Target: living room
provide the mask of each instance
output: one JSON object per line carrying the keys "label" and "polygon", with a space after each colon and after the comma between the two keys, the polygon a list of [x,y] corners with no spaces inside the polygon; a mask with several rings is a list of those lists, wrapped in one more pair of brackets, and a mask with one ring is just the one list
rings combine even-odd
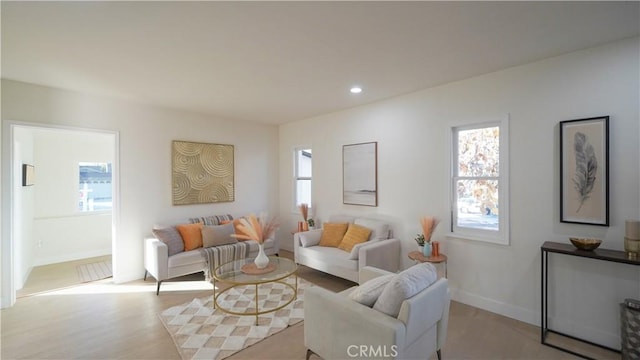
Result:
{"label": "living room", "polygon": [[[586,13],[608,16],[607,21],[587,25],[575,33],[590,30],[593,42],[559,48],[561,52],[534,53],[516,63],[477,72],[461,73],[455,78],[372,101],[361,98],[377,90],[366,85],[367,79],[344,79],[341,107],[287,120],[241,121],[206,113],[202,109],[172,106],[177,100],[170,89],[181,84],[149,79],[149,86],[165,88],[166,105],[157,105],[139,95],[139,101],[123,99],[118,93],[99,94],[89,85],[100,80],[71,70],[82,68],[82,63],[54,63],[59,79],[56,87],[37,77],[34,69],[16,67],[42,44],[19,31],[31,21],[43,21],[42,27],[55,27],[74,16],[70,9],[2,2],[3,51],[2,106],[3,157],[2,302],[3,309],[14,303],[7,264],[11,264],[10,199],[8,154],[12,126],[30,126],[97,130],[117,135],[117,203],[114,208],[113,279],[118,285],[140,280],[144,273],[142,240],[155,224],[173,222],[191,217],[224,214],[238,216],[265,211],[278,216],[282,226],[277,234],[282,249],[293,251],[292,231],[301,217],[294,207],[293,152],[302,146],[313,149],[313,216],[320,224],[334,214],[345,213],[386,219],[394,224],[394,236],[401,240],[401,259],[403,269],[414,264],[406,255],[417,248],[413,238],[420,230],[420,216],[433,215],[443,220],[434,235],[448,257],[448,277],[452,300],[540,327],[541,296],[540,277],[540,247],[546,240],[567,243],[570,236],[601,238],[605,249],[624,250],[625,220],[640,218],[640,151],[638,3],[593,3],[598,9]],[[509,240],[506,246],[451,236],[449,188],[452,126],[506,120],[508,124],[509,185]],[[640,270],[623,264],[556,258],[551,264],[556,291],[551,299],[556,325],[610,347],[620,347],[618,305],[624,298],[640,298]],[[611,215],[608,227],[560,223],[559,122],[564,121],[609,115],[609,211]],[[233,202],[184,206],[171,205],[171,143],[175,140],[234,145],[235,197]],[[378,205],[374,207],[343,205],[342,152],[344,145],[377,141]],[[475,40],[477,61],[500,64],[499,44],[464,34]],[[129,65],[113,53],[105,61],[101,82],[118,79],[118,69]],[[232,104],[248,114],[269,112],[259,104]],[[434,63],[424,59],[426,72],[438,73],[439,68],[456,67],[457,63]],[[600,37],[602,23],[622,28],[613,38]],[[360,99],[347,92],[352,80],[364,82]],[[139,38],[123,46],[133,55],[145,42]],[[548,36],[573,40],[574,31],[558,34],[552,27]],[[326,95],[310,89],[306,97],[318,99],[319,110]],[[551,16],[547,8],[536,9],[533,18]],[[297,107],[286,99],[279,99],[276,108]],[[182,77],[186,67],[198,67],[186,60],[176,71]],[[523,47],[535,49],[538,43],[522,41]],[[77,11],[94,12],[81,2]],[[249,87],[230,88],[229,92],[249,91]],[[144,63],[131,66],[144,74]],[[84,83],[85,91],[69,90]],[[580,2],[561,6],[586,6]],[[71,85],[64,85],[67,71]],[[395,63],[401,67],[403,53]],[[210,59],[207,66],[220,66]],[[294,92],[307,91],[296,85]],[[634,31],[625,32],[625,23]],[[209,97],[196,93],[193,98]],[[37,185],[24,191],[36,191]],[[35,247],[38,239],[29,239]]]}

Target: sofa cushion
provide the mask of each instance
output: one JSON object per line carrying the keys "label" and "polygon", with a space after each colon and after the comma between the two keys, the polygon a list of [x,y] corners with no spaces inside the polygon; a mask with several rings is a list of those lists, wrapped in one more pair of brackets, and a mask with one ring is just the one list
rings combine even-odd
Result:
{"label": "sofa cushion", "polygon": [[342,240],[346,232],[348,227],[348,223],[324,223],[323,228],[322,235],[319,244],[320,246],[331,247],[337,247]]}
{"label": "sofa cushion", "polygon": [[338,248],[346,251],[351,252],[352,248],[357,244],[366,242],[368,240],[371,233],[371,229],[355,224],[349,224],[348,229],[338,247]]}
{"label": "sofa cushion", "polygon": [[[244,242],[246,243],[248,247],[247,251],[248,253],[247,257],[254,257],[258,254],[259,250],[259,246],[256,240],[245,240]],[[275,239],[271,238],[266,240],[263,244],[263,248],[265,251],[269,250],[275,246]]]}
{"label": "sofa cushion", "polygon": [[429,263],[421,263],[413,266],[401,272],[388,283],[373,306],[373,309],[380,311],[390,316],[397,317],[400,311],[403,301],[417,294],[432,284],[437,280],[437,273],[433,264]]}
{"label": "sofa cushion", "polygon": [[385,287],[392,279],[397,274],[386,274],[388,275],[379,276],[367,281],[359,286],[353,291],[348,295],[348,298],[359,303],[369,307],[372,307],[383,291]]}
{"label": "sofa cushion", "polygon": [[354,219],[354,224],[358,225],[363,226],[372,230],[371,234],[369,238],[370,240],[377,239],[389,239],[389,224],[383,221],[372,219],[360,218]]}
{"label": "sofa cushion", "polygon": [[171,227],[151,229],[155,237],[167,245],[168,249],[168,257],[184,251],[184,243],[182,238],[179,232],[175,227],[171,226]]}
{"label": "sofa cushion", "polygon": [[202,223],[196,223],[194,224],[181,224],[176,226],[177,229],[181,236],[184,243],[184,248],[186,252],[203,246],[202,239],[201,229],[203,225]]}
{"label": "sofa cushion", "polygon": [[203,226],[201,232],[202,233],[203,247],[208,247],[229,244],[237,243],[237,241],[234,237],[230,236],[235,233],[233,223],[229,223],[224,225]]}
{"label": "sofa cushion", "polygon": [[201,250],[196,249],[191,251],[186,251],[177,254],[173,256],[168,258],[168,264],[169,268],[174,268],[183,266],[187,266],[195,264],[203,264],[203,270],[206,263],[206,260],[202,254]]}

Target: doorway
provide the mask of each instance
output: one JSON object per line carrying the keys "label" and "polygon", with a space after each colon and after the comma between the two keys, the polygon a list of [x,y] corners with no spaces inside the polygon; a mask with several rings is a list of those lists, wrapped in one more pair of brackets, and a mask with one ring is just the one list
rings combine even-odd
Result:
{"label": "doorway", "polygon": [[[117,160],[118,132],[62,127],[28,123],[6,122],[3,128],[3,166],[2,193],[4,199],[2,213],[2,308],[12,306],[16,300],[16,293],[25,283],[31,271],[38,267],[102,256],[111,256],[114,252],[118,203],[118,165]],[[32,184],[22,184],[22,169],[25,164],[32,168],[35,174]],[[89,187],[86,173],[87,169],[95,171]],[[108,172],[109,179],[104,178]]]}

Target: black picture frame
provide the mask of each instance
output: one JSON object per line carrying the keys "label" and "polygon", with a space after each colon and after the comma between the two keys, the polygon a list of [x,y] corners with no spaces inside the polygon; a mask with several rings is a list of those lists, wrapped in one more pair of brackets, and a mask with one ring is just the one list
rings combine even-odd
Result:
{"label": "black picture frame", "polygon": [[609,226],[609,115],[589,118],[561,121],[559,125],[560,143],[560,222],[604,226]]}
{"label": "black picture frame", "polygon": [[26,164],[22,164],[22,186],[30,186],[34,185],[35,175],[35,169],[33,165]]}

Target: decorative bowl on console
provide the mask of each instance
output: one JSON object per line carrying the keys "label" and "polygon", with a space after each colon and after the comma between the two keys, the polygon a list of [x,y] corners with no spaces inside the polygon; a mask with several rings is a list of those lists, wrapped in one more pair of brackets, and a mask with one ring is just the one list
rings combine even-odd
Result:
{"label": "decorative bowl on console", "polygon": [[577,248],[581,250],[585,250],[590,251],[595,249],[599,247],[602,241],[602,240],[598,239],[586,238],[581,238],[571,237],[570,240],[573,245]]}

